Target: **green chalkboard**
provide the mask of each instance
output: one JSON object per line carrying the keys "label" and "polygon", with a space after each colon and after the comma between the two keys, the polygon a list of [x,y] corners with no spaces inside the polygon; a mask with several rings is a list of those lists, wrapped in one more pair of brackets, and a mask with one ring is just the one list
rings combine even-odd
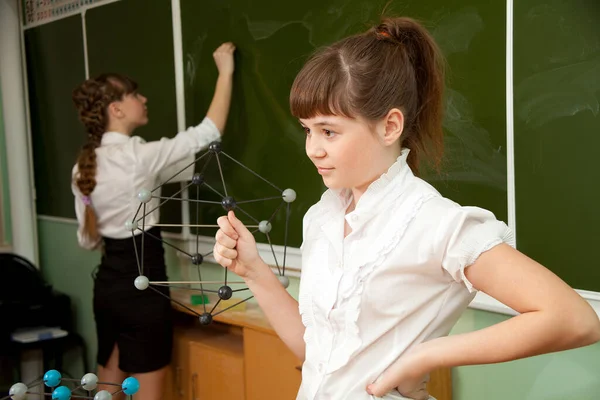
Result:
{"label": "green chalkboard", "polygon": [[[37,212],[42,215],[75,218],[70,184],[70,174],[80,148],[85,140],[85,131],[77,119],[77,115],[70,99],[72,90],[85,79],[85,62],[81,16],[77,15],[25,31],[34,157],[35,180],[37,197]],[[129,75],[139,83],[141,92],[149,98],[150,124],[135,132],[147,140],[157,140],[164,136],[174,136],[177,132],[172,28],[170,2],[166,1],[148,3],[140,0],[127,0],[88,10],[86,14],[87,53],[90,76],[113,71]],[[181,201],[169,201],[161,209],[161,223],[181,224]],[[162,195],[168,197],[179,191],[181,187],[178,183],[163,186]],[[140,23],[139,11],[142,7],[152,24]],[[180,231],[180,228],[165,228],[172,231]]]}
{"label": "green chalkboard", "polygon": [[[415,17],[424,21],[438,41],[449,62],[446,129],[447,155],[443,174],[425,176],[446,195],[461,203],[479,205],[494,211],[499,218],[506,219],[505,92],[505,13],[503,3],[468,0],[436,2],[367,0],[312,0],[276,6],[267,1],[205,1],[181,0],[186,124],[194,125],[203,119],[212,97],[217,73],[211,54],[221,42],[231,40],[237,44],[235,83],[232,107],[223,143],[223,151],[281,189],[293,188],[299,196],[291,209],[288,244],[300,246],[302,216],[326,189],[304,152],[304,134],[288,110],[288,96],[291,83],[307,57],[317,48],[372,25],[386,6],[390,13]],[[82,130],[68,100],[71,88],[83,79],[81,19],[75,17],[26,31],[32,86],[32,118],[39,132],[34,133],[36,180],[40,214],[73,217],[72,198],[62,187],[68,188],[69,173],[50,175],[51,168],[69,171],[81,142],[78,135]],[[86,14],[87,50],[91,76],[108,70],[129,74],[140,83],[140,91],[149,97],[150,124],[138,132],[149,141],[176,133],[176,113],[173,44],[170,1],[126,0],[88,10]],[[223,188],[216,158],[206,167],[207,179],[220,194],[227,192],[240,202],[280,196],[280,192],[223,155],[219,158],[226,184]],[[190,203],[191,220],[210,225],[224,211],[217,205]],[[277,199],[246,203],[241,208],[257,220],[269,219],[279,204]],[[285,210],[283,206],[274,218],[271,238],[274,244],[284,244]],[[181,222],[181,202],[172,201],[163,206],[162,223]],[[190,187],[190,197],[218,201],[219,197],[205,187]],[[62,45],[67,55],[46,60],[49,50]],[[60,112],[50,112],[45,105],[62,98]],[[37,32],[53,31],[62,36],[51,42]],[[48,76],[69,78],[58,90]],[[50,127],[49,120],[58,126],[41,134],[41,126]],[[174,185],[165,192],[167,196],[180,188]],[[255,223],[247,215],[239,214],[248,223]],[[45,145],[51,139],[59,146]]]}
{"label": "green chalkboard", "polygon": [[[134,132],[148,141],[174,136],[177,132],[177,126],[175,90],[175,75],[171,7],[171,1],[126,0],[91,9],[86,12],[86,24],[89,68],[91,77],[104,72],[116,71],[130,76],[138,83],[140,92],[148,98],[149,124]],[[181,224],[181,201],[166,201],[161,208],[161,222],[169,224]],[[182,189],[179,183],[163,185],[162,196],[168,197]],[[171,231],[181,231],[181,228],[164,228]]]}
{"label": "green chalkboard", "polygon": [[515,3],[514,39],[515,151],[517,238],[519,248],[548,267],[576,288],[600,291],[600,262],[593,250],[600,242],[598,205],[600,201],[600,171],[597,152],[600,147],[600,120],[599,116],[600,80],[600,4],[594,0],[574,0],[569,2],[554,0],[521,0]]}
{"label": "green chalkboard", "polygon": [[75,218],[73,196],[71,190],[71,172],[84,137],[77,115],[70,100],[72,89],[85,79],[85,74],[82,39],[81,20],[78,15],[24,31],[25,41],[31,123],[37,214]]}
{"label": "green chalkboard", "polygon": [[[326,190],[304,152],[304,134],[288,110],[288,93],[293,79],[309,55],[319,47],[371,26],[387,6],[388,14],[405,15],[422,20],[435,36],[448,61],[445,128],[446,156],[442,173],[424,175],[445,195],[465,205],[476,205],[492,210],[500,220],[507,220],[506,111],[505,107],[506,15],[504,2],[468,0],[433,1],[343,0],[309,0],[278,5],[266,0],[248,1],[236,0],[181,0],[186,125],[197,124],[205,115],[213,93],[217,73],[211,54],[220,43],[231,40],[237,45],[233,103],[223,142],[224,152],[279,187],[296,189],[298,197],[292,208],[287,244],[300,246],[302,215]],[[594,152],[599,146],[600,113],[600,7],[595,0],[523,0],[514,3],[514,120],[517,234],[519,248],[557,273],[574,287],[600,291],[600,268],[589,249],[598,242],[600,217],[595,211],[600,195],[593,183],[600,179]],[[85,136],[70,101],[71,90],[86,77],[81,19],[79,15],[25,30],[25,42],[38,214],[74,218],[70,171]],[[123,0],[86,11],[87,46],[90,75],[112,70],[129,74],[140,83],[140,91],[149,97],[150,124],[137,133],[151,141],[177,132],[173,40],[170,1]],[[218,202],[225,192],[241,202],[279,196],[280,192],[222,154],[219,158],[225,182],[224,188],[215,157],[206,167],[206,178],[213,189],[190,187],[191,198]],[[217,204],[188,203],[192,221],[210,225],[224,210]],[[258,220],[270,218],[280,201],[273,199],[241,205],[245,211]],[[182,202],[172,201],[163,206],[161,223],[180,223]],[[285,213],[280,208],[273,221],[272,243],[284,244]],[[167,185],[163,193],[166,197],[180,189],[179,184]],[[254,223],[247,215],[239,214],[244,221]],[[199,232],[212,237],[214,229]],[[204,158],[196,168],[204,168]]]}
{"label": "green chalkboard", "polygon": [[[440,175],[430,174],[426,177],[446,195],[464,204],[474,204],[493,210],[500,219],[506,219],[505,83],[505,5],[501,2],[471,0],[427,2],[418,1],[326,0],[311,0],[275,6],[269,1],[207,1],[181,0],[185,71],[186,113],[189,125],[202,118],[211,98],[217,73],[212,60],[212,52],[223,41],[233,41],[237,47],[235,82],[232,110],[223,144],[224,151],[282,189],[292,187],[298,195],[290,222],[288,244],[300,246],[302,216],[310,206],[318,200],[325,189],[319,176],[304,153],[304,134],[298,123],[289,113],[288,98],[291,83],[305,60],[316,48],[365,29],[375,23],[385,6],[391,12],[418,18],[425,22],[439,42],[449,62],[449,86],[447,94],[447,116],[444,124],[447,135],[447,154],[444,172]],[[221,162],[226,183],[233,198],[246,200],[264,198],[278,194],[234,163],[222,158]],[[255,218],[260,220],[270,216],[278,202],[244,204],[244,209]],[[273,223],[272,241],[283,245],[285,213],[279,212]],[[224,211],[218,207],[199,206],[200,219],[213,220]],[[218,167],[206,173],[222,189]],[[207,191],[199,191],[200,199],[212,195]],[[246,222],[253,223],[247,216],[240,215]],[[192,221],[196,211],[192,206]]]}

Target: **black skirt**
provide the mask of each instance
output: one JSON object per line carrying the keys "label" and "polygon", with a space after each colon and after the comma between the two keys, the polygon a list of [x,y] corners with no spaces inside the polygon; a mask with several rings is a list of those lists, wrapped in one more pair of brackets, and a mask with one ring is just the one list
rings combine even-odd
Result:
{"label": "black skirt", "polygon": [[143,274],[151,281],[167,281],[166,270],[160,228],[150,228],[144,238],[144,247],[142,252],[142,235],[136,235],[135,238],[119,239],[104,238],[104,254],[94,279],[94,296],[93,305],[98,341],[98,353],[97,360],[99,365],[106,366],[115,344],[119,347],[119,368],[128,373],[141,373],[154,371],[168,365],[171,359],[173,336],[172,311],[168,287],[151,285],[146,290],[139,290],[134,285],[134,281],[140,274],[138,267],[138,258],[141,266],[143,253]]}

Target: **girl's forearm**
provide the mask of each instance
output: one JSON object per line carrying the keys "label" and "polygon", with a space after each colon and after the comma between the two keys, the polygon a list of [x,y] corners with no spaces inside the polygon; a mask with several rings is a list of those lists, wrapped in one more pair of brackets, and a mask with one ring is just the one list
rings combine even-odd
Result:
{"label": "girl's forearm", "polygon": [[252,292],[258,303],[275,331],[282,340],[300,360],[304,360],[305,354],[305,344],[303,339],[305,328],[302,322],[298,307],[298,303],[285,289],[276,276],[266,264],[261,270],[265,272],[251,280],[247,280],[248,287]]}
{"label": "girl's forearm", "polygon": [[227,120],[229,112],[231,100],[233,81],[233,76],[230,74],[220,74],[216,82],[215,92],[207,113],[207,117],[211,119],[221,134],[223,134]]}
{"label": "girl's forearm", "polygon": [[595,329],[588,329],[591,325],[590,320],[550,312],[537,311],[525,313],[489,327],[474,332],[438,338],[421,344],[417,349],[417,355],[422,361],[424,374],[441,367],[452,367],[466,365],[498,363],[588,345],[598,340]]}

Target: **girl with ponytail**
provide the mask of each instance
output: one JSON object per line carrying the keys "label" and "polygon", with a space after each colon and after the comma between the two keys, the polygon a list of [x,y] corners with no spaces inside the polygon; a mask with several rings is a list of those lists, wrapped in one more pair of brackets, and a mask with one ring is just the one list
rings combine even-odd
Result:
{"label": "girl with ponytail", "polygon": [[[230,107],[234,66],[233,55],[235,48],[232,43],[224,43],[212,54],[219,73],[213,98],[205,119],[198,125],[179,133],[174,137],[148,143],[133,134],[136,129],[148,123],[147,99],[138,92],[137,84],[128,77],[118,74],[104,74],[84,82],[73,91],[72,98],[86,132],[87,142],[82,148],[72,173],[72,188],[79,227],[77,235],[80,246],[90,250],[102,247],[102,259],[94,278],[94,312],[98,342],[98,376],[100,382],[121,382],[128,375],[134,375],[140,381],[140,389],[136,396],[142,399],[157,400],[163,398],[164,381],[172,350],[172,331],[171,308],[167,288],[139,290],[133,284],[138,274],[138,254],[143,257],[144,273],[150,280],[163,281],[167,280],[160,228],[155,226],[159,221],[158,199],[151,198],[148,210],[154,210],[144,217],[144,224],[151,239],[141,240],[141,230],[131,230],[129,224],[136,213],[139,203],[135,196],[142,189],[155,188],[162,183],[161,177],[172,175],[193,160],[194,155],[222,136]],[[193,171],[186,170],[176,178],[189,180]],[[124,394],[113,394],[113,399],[124,399]]]}
{"label": "girl with ponytail", "polygon": [[[331,399],[430,399],[426,386],[428,373],[438,368],[500,362],[592,344],[600,339],[600,323],[593,309],[577,293],[541,265],[514,249],[513,232],[489,211],[476,207],[463,207],[443,197],[419,176],[423,162],[437,170],[443,153],[443,118],[444,61],[436,44],[425,28],[411,18],[389,18],[367,31],[341,40],[313,54],[298,74],[291,88],[290,106],[306,137],[306,152],[328,189],[303,218],[302,271],[298,303],[290,296],[258,254],[252,235],[231,211],[220,219],[213,255],[219,263],[243,278],[284,343],[304,362],[298,400]],[[449,332],[478,291],[483,291],[521,314],[490,328],[448,337]]]}

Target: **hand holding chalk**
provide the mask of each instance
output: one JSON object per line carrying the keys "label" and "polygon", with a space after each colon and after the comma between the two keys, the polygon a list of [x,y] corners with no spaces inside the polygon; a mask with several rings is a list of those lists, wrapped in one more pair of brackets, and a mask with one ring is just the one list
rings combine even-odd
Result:
{"label": "hand holding chalk", "polygon": [[230,42],[226,42],[221,45],[217,48],[213,54],[213,57],[218,70],[220,75],[229,75],[233,74],[234,70],[234,62],[233,55],[236,48],[234,44]]}

